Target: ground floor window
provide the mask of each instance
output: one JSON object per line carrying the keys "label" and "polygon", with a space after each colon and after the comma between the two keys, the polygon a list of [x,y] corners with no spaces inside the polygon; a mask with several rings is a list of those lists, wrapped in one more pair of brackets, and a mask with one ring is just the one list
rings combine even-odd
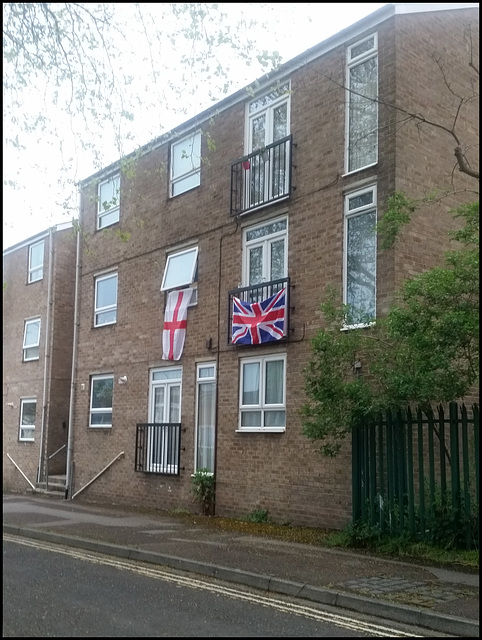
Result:
{"label": "ground floor window", "polygon": [[203,469],[207,469],[214,474],[215,432],[216,406],[216,367],[215,363],[203,363],[197,365],[197,410],[196,419],[196,447],[195,470]]}
{"label": "ground floor window", "polygon": [[270,431],[277,432],[285,430],[286,422],[285,390],[286,368],[286,355],[278,355],[241,359],[240,364],[240,406],[239,431]]}
{"label": "ground floor window", "polygon": [[156,426],[149,431],[148,446],[148,463],[150,472],[177,474],[178,466],[180,442],[181,398],[182,368],[162,368],[151,371],[150,382],[149,423]]}
{"label": "ground floor window", "polygon": [[20,423],[19,440],[24,441],[34,441],[37,402],[35,398],[27,398],[25,399],[21,399],[20,414]]}
{"label": "ground floor window", "polygon": [[90,427],[99,427],[108,428],[112,427],[113,386],[114,378],[110,373],[109,375],[96,375],[91,378],[90,418]]}

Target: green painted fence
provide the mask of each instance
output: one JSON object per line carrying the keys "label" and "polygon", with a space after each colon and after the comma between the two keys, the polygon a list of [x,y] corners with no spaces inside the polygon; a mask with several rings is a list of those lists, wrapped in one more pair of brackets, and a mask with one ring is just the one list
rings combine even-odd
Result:
{"label": "green painted fence", "polygon": [[478,405],[473,405],[468,411],[464,404],[451,403],[445,408],[440,405],[434,410],[410,409],[386,412],[352,431],[353,523],[366,523],[386,534],[396,536],[406,533],[412,537],[433,544],[466,549],[478,548],[479,522],[479,424]]}

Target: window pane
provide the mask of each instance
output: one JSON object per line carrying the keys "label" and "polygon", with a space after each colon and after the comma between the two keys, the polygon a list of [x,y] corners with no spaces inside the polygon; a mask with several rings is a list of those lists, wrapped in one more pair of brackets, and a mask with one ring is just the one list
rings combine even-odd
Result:
{"label": "window pane", "polygon": [[363,194],[354,196],[349,198],[349,211],[350,211],[366,206],[373,204],[373,191],[369,191]]}
{"label": "window pane", "polygon": [[112,408],[113,382],[113,378],[94,379],[92,385],[92,399],[91,406],[93,409],[100,408]]}
{"label": "window pane", "polygon": [[197,261],[197,247],[177,254],[168,255],[161,291],[192,284],[195,273]]}
{"label": "window pane", "polygon": [[29,282],[33,282],[39,280],[43,278],[44,245],[44,241],[33,245],[29,248],[29,276],[28,278]]}
{"label": "window pane", "polygon": [[262,148],[266,146],[266,115],[262,115],[252,119],[251,132],[252,130],[252,141],[251,150],[254,151],[258,149]]}
{"label": "window pane", "polygon": [[101,229],[106,227],[119,221],[119,210],[117,209],[113,211],[99,216],[98,224],[98,228]]}
{"label": "window pane", "polygon": [[165,380],[180,379],[182,374],[182,369],[165,369],[167,370],[153,372],[152,379],[155,380]]}
{"label": "window pane", "polygon": [[287,116],[288,108],[287,101],[285,103],[274,109],[273,116],[273,138],[272,142],[276,142],[276,141],[281,139],[288,135],[287,127],[288,121]]}
{"label": "window pane", "polygon": [[153,423],[162,423],[166,421],[164,417],[165,413],[165,386],[154,388],[154,402]]}
{"label": "window pane", "polygon": [[100,279],[97,280],[97,298],[96,307],[99,308],[116,305],[117,301],[117,276],[112,276],[112,277]]}
{"label": "window pane", "polygon": [[112,422],[112,414],[111,410],[106,412],[91,412],[91,425],[98,426],[111,426]]}
{"label": "window pane", "polygon": [[22,402],[22,413],[21,422],[22,426],[35,426],[36,406],[36,402]]}
{"label": "window pane", "polygon": [[373,49],[375,45],[374,44],[374,36],[368,39],[360,44],[351,48],[350,57],[352,60],[357,57]]}
{"label": "window pane", "polygon": [[172,195],[174,196],[179,195],[187,191],[200,185],[200,174],[196,173],[185,177],[180,180],[176,181],[172,186]]}
{"label": "window pane", "polygon": [[26,323],[25,331],[24,346],[26,347],[38,345],[39,343],[40,321],[34,321]]}
{"label": "window pane", "polygon": [[263,247],[256,247],[249,250],[249,284],[252,285],[261,283],[263,279]]}
{"label": "window pane", "polygon": [[348,219],[347,231],[348,235],[347,242],[347,282],[346,303],[351,306],[348,324],[366,323],[375,317],[376,289],[376,235],[375,231],[376,217],[375,212],[369,212]]}
{"label": "window pane", "polygon": [[261,427],[261,411],[241,411],[241,427]]}
{"label": "window pane", "polygon": [[114,208],[118,208],[120,203],[119,190],[120,181],[119,177],[115,177],[106,182],[99,185],[99,213],[101,214]]}
{"label": "window pane", "polygon": [[209,366],[205,367],[201,367],[199,368],[198,377],[201,378],[210,378],[214,377],[215,373],[215,371],[214,366]]}
{"label": "window pane", "polygon": [[285,83],[278,88],[273,89],[268,93],[258,98],[250,104],[249,108],[249,112],[252,113],[258,109],[263,107],[275,101],[276,99],[285,94],[289,92],[289,83]]}
{"label": "window pane", "polygon": [[282,278],[285,276],[285,243],[284,238],[271,243],[271,268],[270,279],[274,280]]}
{"label": "window pane", "polygon": [[215,422],[215,383],[204,383],[199,385],[198,408],[198,421],[197,464],[197,468],[207,468],[211,471],[214,471],[214,444]]}
{"label": "window pane", "polygon": [[349,120],[349,170],[352,171],[376,162],[377,152],[377,103],[373,100],[377,95],[377,58],[374,57],[350,69]]}
{"label": "window pane", "polygon": [[283,404],[283,391],[284,369],[284,363],[283,359],[278,361],[266,361],[266,375],[265,398],[265,404]]}
{"label": "window pane", "polygon": [[287,226],[287,219],[282,219],[284,220],[279,220],[272,223],[261,226],[254,229],[250,229],[246,234],[246,240],[247,242],[273,234],[279,232],[286,230]]}
{"label": "window pane", "polygon": [[260,400],[259,394],[260,378],[259,380],[260,372],[260,363],[250,363],[243,365],[242,405],[258,405]]}
{"label": "window pane", "polygon": [[178,178],[199,168],[200,167],[201,151],[201,137],[200,133],[198,133],[172,146],[172,175],[173,179]]}
{"label": "window pane", "polygon": [[180,422],[180,386],[176,385],[177,386],[171,386],[169,390],[170,399],[169,410],[169,422],[173,422],[176,423]]}
{"label": "window pane", "polygon": [[285,410],[280,410],[278,411],[265,411],[264,414],[265,427],[285,427]]}

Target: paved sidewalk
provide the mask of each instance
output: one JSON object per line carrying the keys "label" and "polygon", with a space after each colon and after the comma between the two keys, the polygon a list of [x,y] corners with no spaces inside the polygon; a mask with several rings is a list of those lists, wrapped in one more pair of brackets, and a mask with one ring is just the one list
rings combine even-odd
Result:
{"label": "paved sidewalk", "polygon": [[227,532],[196,523],[196,519],[157,514],[145,514],[114,507],[94,505],[40,495],[5,494],[3,498],[3,534],[21,535],[141,561],[154,563],[276,593],[284,594],[420,627],[436,632],[459,637],[479,637],[479,575],[416,565],[367,555],[253,536],[238,532]]}

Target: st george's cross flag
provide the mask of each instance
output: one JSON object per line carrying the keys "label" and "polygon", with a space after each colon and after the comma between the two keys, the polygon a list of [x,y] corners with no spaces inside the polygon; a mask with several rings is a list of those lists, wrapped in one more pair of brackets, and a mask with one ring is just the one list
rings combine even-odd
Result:
{"label": "st george's cross flag", "polygon": [[286,287],[276,294],[260,302],[248,303],[233,296],[232,339],[232,344],[257,344],[279,340],[285,337],[286,317]]}
{"label": "st george's cross flag", "polygon": [[189,288],[181,290],[170,291],[167,297],[162,338],[163,350],[162,360],[180,360],[184,346],[187,323],[187,310],[191,297],[193,289]]}

